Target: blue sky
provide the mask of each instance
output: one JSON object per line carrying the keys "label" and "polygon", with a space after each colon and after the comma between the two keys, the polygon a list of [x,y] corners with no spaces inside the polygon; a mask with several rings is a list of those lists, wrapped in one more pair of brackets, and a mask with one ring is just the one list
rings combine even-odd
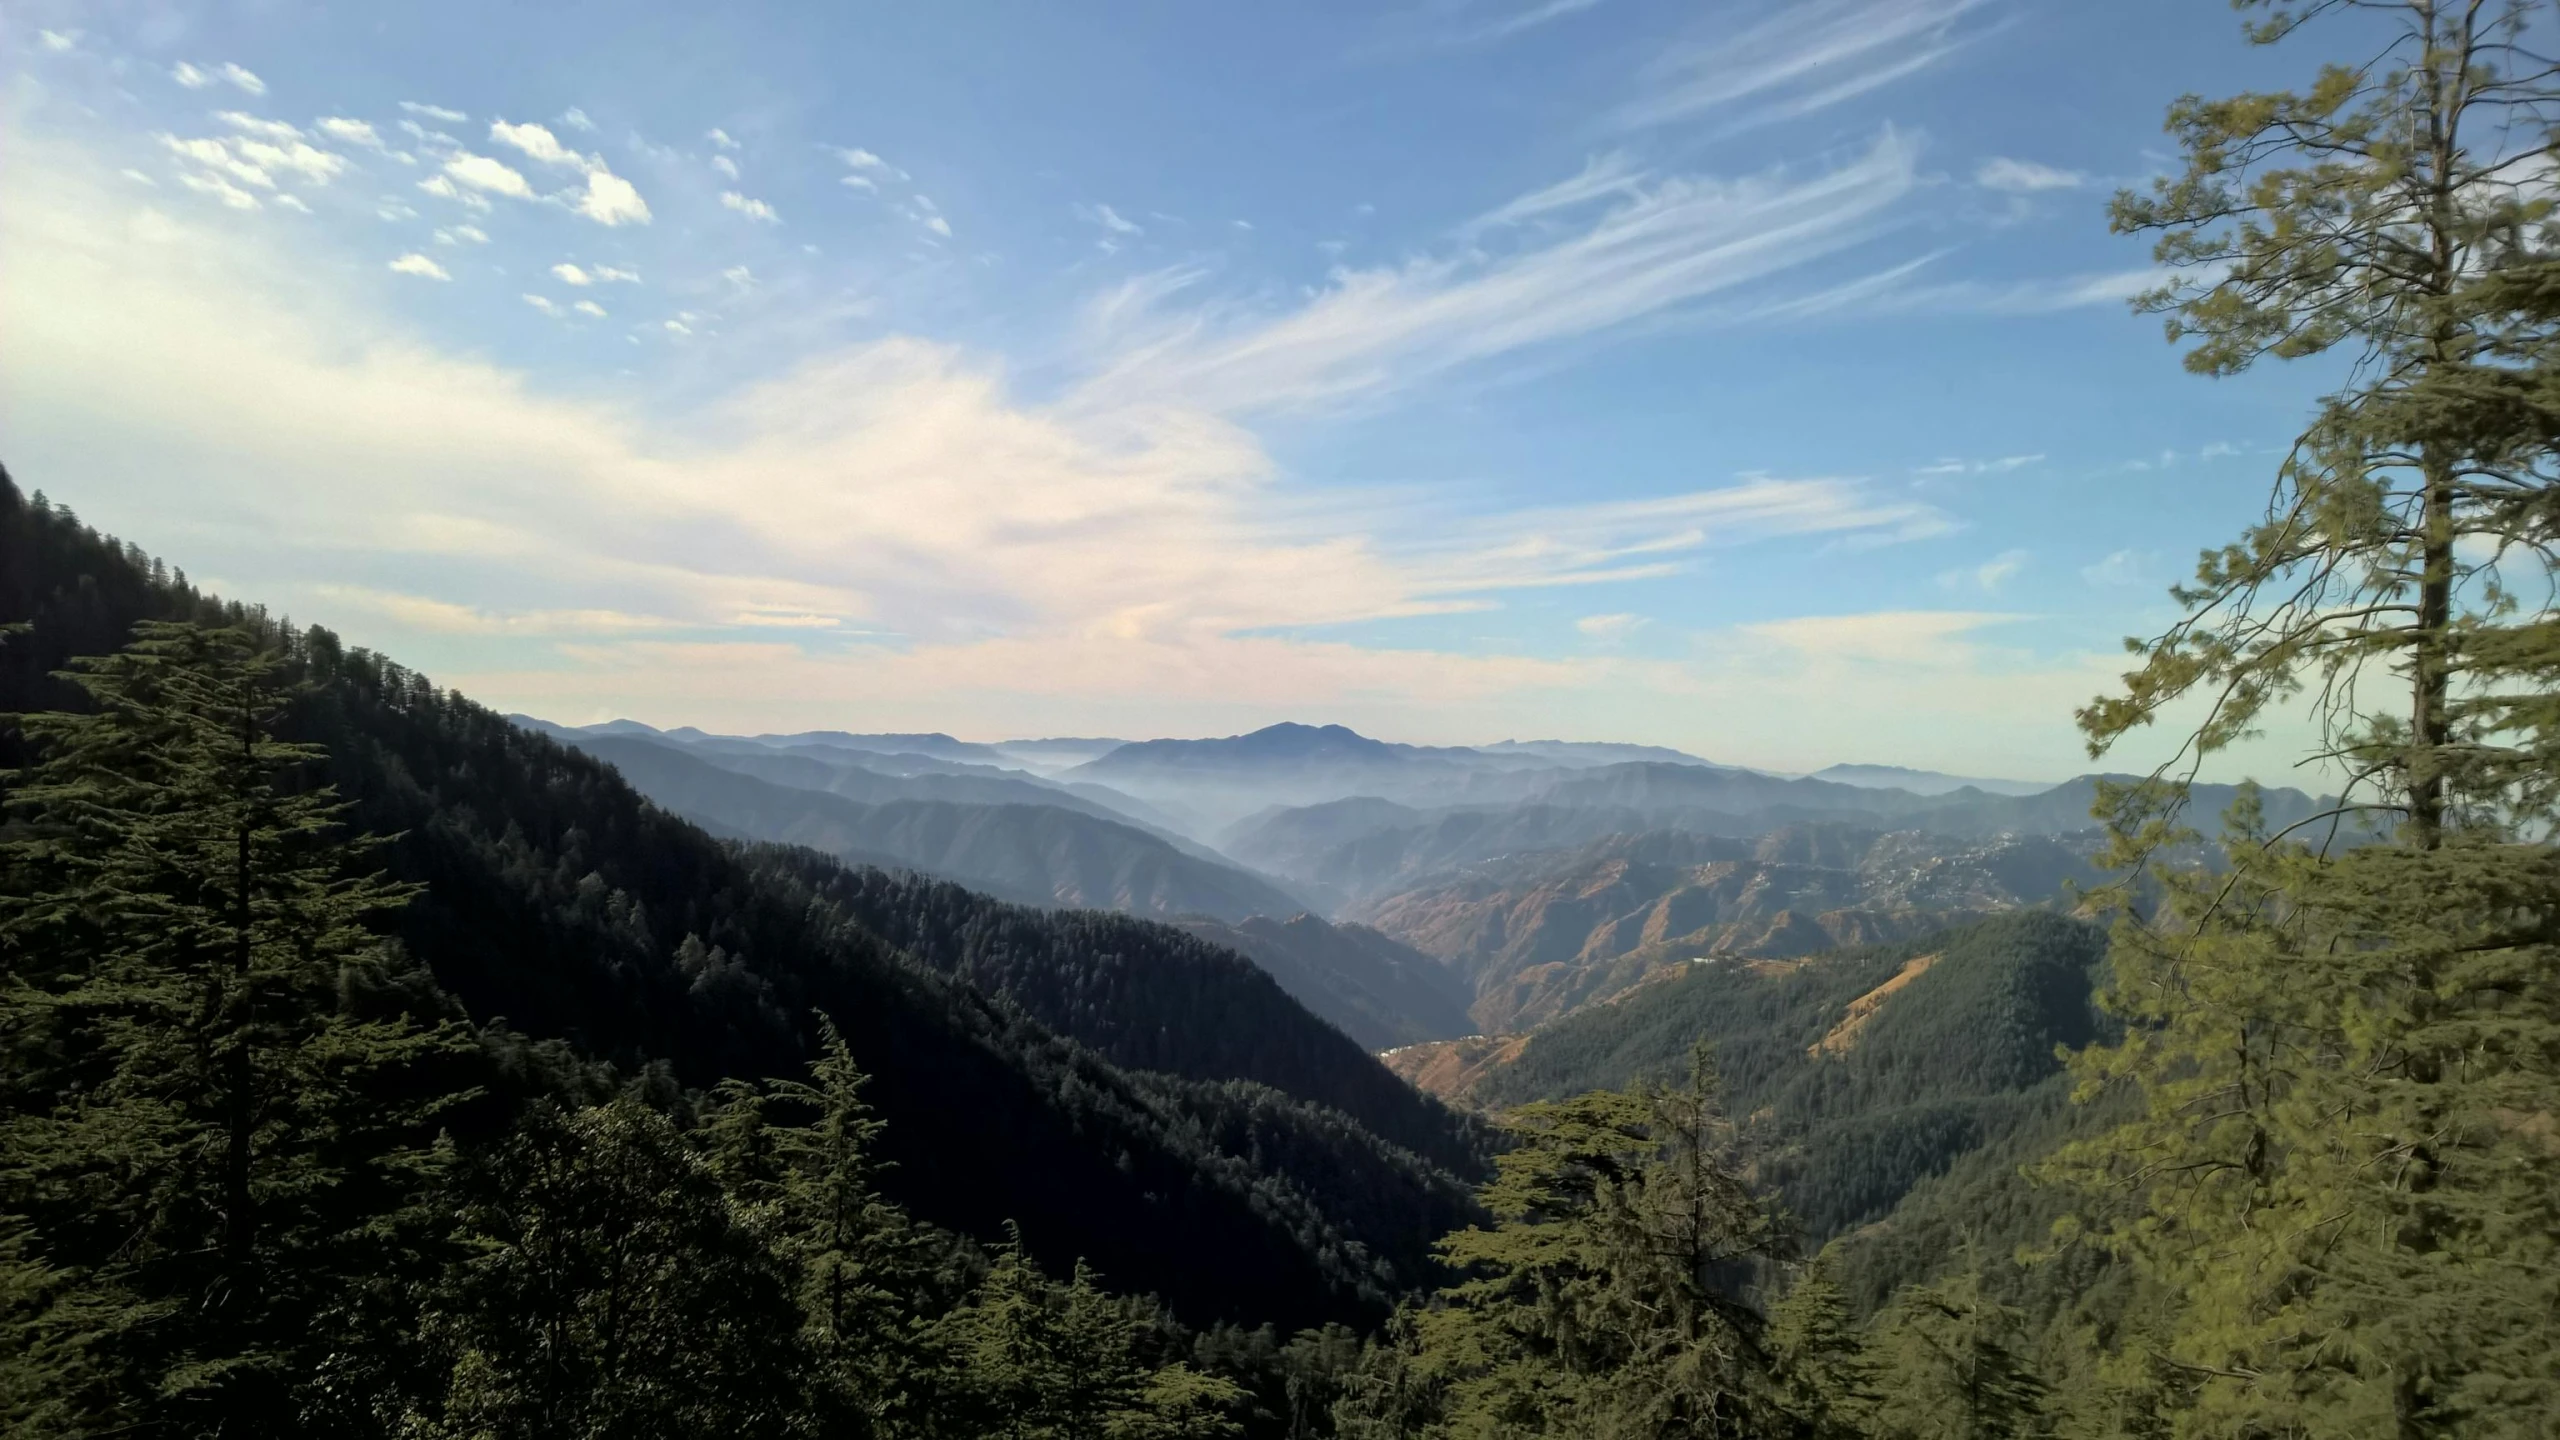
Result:
{"label": "blue sky", "polygon": [[2117,638],[2165,619],[2163,587],[2254,510],[2318,377],[2194,378],[2123,298],[2152,279],[2143,243],[2106,234],[2105,195],[2166,165],[2159,117],[2175,95],[2289,80],[2300,57],[2249,51],[2225,0],[1430,1],[1415,6],[75,5],[29,0],[1,17],[0,454],[19,477],[214,583],[332,626],[506,709],[730,729],[942,729],[965,735],[1225,733],[1288,717],[1433,743],[1534,735],[1652,742],[1779,769],[1858,759],[2041,778],[2084,770],[2068,715],[2118,668]]}

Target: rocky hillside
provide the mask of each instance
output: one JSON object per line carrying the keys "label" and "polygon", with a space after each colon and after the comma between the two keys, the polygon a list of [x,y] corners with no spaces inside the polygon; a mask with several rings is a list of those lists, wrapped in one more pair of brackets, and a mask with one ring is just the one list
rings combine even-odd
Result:
{"label": "rocky hillside", "polygon": [[1470,1016],[1485,1035],[1520,1032],[1626,991],[1663,971],[1711,957],[1790,958],[1846,946],[1886,943],[1945,926],[1951,915],[1994,913],[2043,904],[2063,896],[2070,882],[2089,879],[2086,840],[2014,835],[1979,841],[1809,823],[1748,840],[1670,832],[1611,837],[1570,852],[1545,852],[1469,868],[1451,877],[1357,907],[1356,918],[1456,968],[1474,988]]}

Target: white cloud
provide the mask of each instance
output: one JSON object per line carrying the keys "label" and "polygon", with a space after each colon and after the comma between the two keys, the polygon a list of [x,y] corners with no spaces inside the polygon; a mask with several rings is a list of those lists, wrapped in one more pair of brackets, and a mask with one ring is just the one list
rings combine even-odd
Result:
{"label": "white cloud", "polygon": [[404,119],[398,122],[399,128],[429,150],[454,150],[460,148],[460,143],[455,137],[440,131],[430,130],[413,120]]}
{"label": "white cloud", "polygon": [[720,202],[724,207],[737,212],[752,220],[769,223],[779,223],[779,216],[770,205],[759,199],[750,198],[738,192],[730,191],[721,193]]}
{"label": "white cloud", "polygon": [[848,187],[867,192],[877,193],[879,187],[874,181],[866,176],[857,173],[840,176],[840,183]]}
{"label": "white cloud", "polygon": [[489,133],[491,140],[516,148],[537,162],[585,169],[595,163],[587,157],[567,148],[544,126],[530,123],[518,125],[510,124],[501,118],[493,121]]}
{"label": "white cloud", "polygon": [[346,160],[335,153],[319,149],[301,140],[293,140],[280,145],[234,136],[230,141],[231,148],[244,159],[268,171],[290,171],[317,185],[324,185],[346,170]]}
{"label": "white cloud", "polygon": [[277,202],[280,206],[304,214],[313,214],[308,204],[296,196],[289,194],[278,194]]}
{"label": "white cloud", "polygon": [[1639,194],[1645,177],[1624,152],[1618,152],[1589,158],[1580,172],[1560,182],[1516,198],[1469,223],[1460,233],[1472,233],[1576,210],[1602,199],[1622,200]]}
{"label": "white cloud", "polygon": [[1540,3],[1488,23],[1453,38],[1462,43],[1481,43],[1497,41],[1593,8],[1601,0],[1546,0]]}
{"label": "white cloud", "polygon": [[[377,216],[385,222],[396,222],[416,218],[418,212],[406,205],[391,197],[385,197],[377,206]],[[487,208],[484,201],[481,208]]]}
{"label": "white cloud", "polygon": [[1669,51],[1646,71],[1641,97],[1621,109],[1618,120],[1627,127],[1651,126],[1750,103],[1755,109],[1739,123],[1804,115],[1845,101],[1931,66],[1961,48],[1969,38],[1961,22],[1989,0],[1800,0],[1737,32],[1715,34]]}
{"label": "white cloud", "polygon": [[689,335],[693,333],[690,327],[680,320],[671,319],[663,322],[663,329],[671,334],[682,336]]}
{"label": "white cloud", "polygon": [[951,238],[953,231],[947,220],[939,215],[925,217],[923,223],[925,228],[944,238]]}
{"label": "white cloud", "polygon": [[2001,613],[1961,611],[1892,611],[1842,615],[1806,617],[1738,626],[1740,633],[1772,642],[1796,655],[1814,660],[1851,661],[1902,667],[1946,666],[1974,631],[2021,618]]}
{"label": "white cloud", "polygon": [[157,182],[149,175],[141,171],[129,167],[118,171],[122,177],[143,185],[156,188]]}
{"label": "white cloud", "polygon": [[2007,193],[2022,194],[2077,188],[2087,183],[2087,177],[2080,172],[2061,169],[2036,162],[2004,157],[1990,157],[1981,163],[1975,174],[1975,183],[1984,188]]}
{"label": "white cloud", "polygon": [[397,273],[448,282],[452,277],[441,265],[424,254],[412,252],[398,257],[388,263],[388,268]]}
{"label": "white cloud", "polygon": [[1096,203],[1090,205],[1080,204],[1075,207],[1075,213],[1082,219],[1115,234],[1136,235],[1144,233],[1142,227],[1123,217],[1109,204]]}
{"label": "white cloud", "polygon": [[1916,145],[1890,130],[1855,157],[1815,174],[1775,171],[1737,181],[1691,175],[1651,178],[1583,226],[1491,254],[1474,246],[1392,267],[1342,272],[1306,305],[1276,316],[1238,316],[1211,306],[1131,335],[1124,355],[1090,386],[1096,397],[1179,396],[1223,414],[1376,395],[1488,357],[1596,332],[1720,293],[1766,288],[1788,272],[1874,235],[1884,211],[1914,187]]}
{"label": "white cloud", "polygon": [[222,140],[206,138],[182,138],[164,133],[156,138],[172,152],[209,170],[263,189],[275,189],[274,179],[267,171],[245,157],[235,153],[234,148]]}
{"label": "white cloud", "polygon": [[606,318],[608,312],[594,300],[582,299],[575,302],[571,308],[578,312],[594,318]]}
{"label": "white cloud", "polygon": [[547,297],[532,293],[525,293],[521,298],[530,306],[547,315],[558,316],[561,312],[560,306]]}
{"label": "white cloud", "polygon": [[583,287],[593,283],[593,278],[583,269],[574,263],[562,262],[551,267],[551,273],[563,282],[576,287]]}
{"label": "white cloud", "polygon": [[2010,549],[1979,565],[1942,573],[1938,578],[1942,586],[1951,589],[1975,589],[1987,594],[1996,593],[2023,570],[2031,555],[2023,549]]}
{"label": "white cloud", "polygon": [[522,173],[493,158],[465,152],[446,160],[442,168],[444,175],[470,189],[521,199],[532,199],[534,192]]}
{"label": "white cloud", "polygon": [[2047,457],[2043,452],[2029,454],[2011,455],[1988,460],[1944,459],[1925,466],[1915,467],[1912,473],[1924,477],[1943,477],[1961,475],[2005,474],[2043,462]]}
{"label": "white cloud", "polygon": [[1621,643],[1636,631],[1649,623],[1647,617],[1630,613],[1609,613],[1585,616],[1575,621],[1575,628],[1583,635],[1595,641],[1605,644]]}
{"label": "white cloud", "polygon": [[170,73],[173,80],[182,87],[189,89],[200,89],[214,84],[216,77],[188,62],[180,61],[173,66]]}
{"label": "white cloud", "polygon": [[432,104],[404,100],[399,103],[399,108],[410,114],[448,124],[459,124],[471,118],[464,112]]}
{"label": "white cloud", "polygon": [[587,187],[575,206],[578,213],[602,225],[614,227],[627,223],[648,224],[652,218],[649,208],[634,186],[599,165],[589,173]]}
{"label": "white cloud", "polygon": [[835,152],[846,166],[852,169],[878,171],[900,179],[906,178],[905,173],[890,165],[878,155],[863,148],[837,148]]}
{"label": "white cloud", "polygon": [[738,265],[722,271],[722,277],[739,290],[746,290],[754,288],[756,281],[749,267],[744,265]]}
{"label": "white cloud", "polygon": [[458,203],[471,210],[484,213],[491,209],[491,203],[482,195],[459,187],[447,175],[439,174],[418,182],[416,188],[431,195]]}
{"label": "white cloud", "polygon": [[220,67],[220,76],[247,94],[262,96],[267,93],[268,86],[261,78],[237,64],[227,62]]}
{"label": "white cloud", "polygon": [[378,150],[386,148],[375,128],[369,123],[359,119],[332,116],[315,121],[316,127],[322,134],[341,142]]}
{"label": "white cloud", "polygon": [[39,29],[38,38],[40,48],[50,53],[66,53],[74,48],[83,32],[78,30],[62,31]]}
{"label": "white cloud", "polygon": [[583,133],[594,133],[598,128],[580,107],[571,107],[558,117],[560,123]]}
{"label": "white cloud", "polygon": [[706,132],[705,138],[709,140],[716,146],[725,150],[737,150],[740,146],[723,129],[714,128]]}
{"label": "white cloud", "polygon": [[2095,564],[2085,567],[2080,572],[2085,582],[2097,588],[2135,588],[2166,584],[2154,578],[2161,559],[2156,553],[2130,548],[2115,550]]}
{"label": "white cloud", "polygon": [[709,163],[715,171],[732,180],[738,179],[740,175],[739,167],[726,155],[714,155]]}
{"label": "white cloud", "polygon": [[607,266],[596,266],[590,272],[593,279],[600,283],[618,282],[627,283],[639,283],[640,277],[637,270]]}
{"label": "white cloud", "polygon": [[[1311,627],[1468,608],[1515,587],[1584,584],[1694,561],[1702,547],[1918,533],[1945,521],[1907,497],[1849,479],[1745,480],[1680,495],[1453,521],[1398,494],[1310,495],[1238,424],[1157,388],[1126,404],[1010,394],[1000,359],[908,339],[840,346],[742,384],[706,413],[563,395],[513,370],[411,331],[363,284],[196,213],[149,234],[126,222],[137,196],[97,167],[15,158],[1,176],[0,333],[0,395],[36,453],[82,453],[122,508],[192,537],[189,570],[254,575],[263,596],[305,614],[319,585],[367,586],[494,616],[569,615],[598,607],[736,631],[679,644],[594,623],[569,647],[535,646],[437,677],[500,707],[784,729],[862,715],[907,728],[1126,723],[1225,734],[1259,707],[1314,708],[1335,719],[1452,727],[1478,736],[1555,719],[1621,735],[1680,716],[1715,715],[1720,757],[1852,741],[1880,708],[1991,747],[2042,735],[2068,761],[2068,705],[2104,682],[2064,663],[1992,678],[1897,660],[1852,684],[1824,680],[1814,659],[1861,649],[1815,629],[1740,636],[1803,663],[1801,675],[1596,653],[1564,661],[1303,639]],[[404,654],[416,631],[331,598],[308,617],[349,627],[350,641]],[[1972,632],[1943,620],[1921,630],[1956,665]],[[173,456],[202,457],[180,486],[116,480],[173,473]],[[777,621],[835,621],[814,644]]]}
{"label": "white cloud", "polygon": [[235,129],[273,141],[290,141],[303,139],[303,132],[289,123],[251,115],[237,111],[219,111],[213,117]]}
{"label": "white cloud", "polygon": [[2153,268],[2008,281],[1958,281],[1930,284],[1902,284],[1924,261],[1897,268],[1884,284],[1844,288],[1844,300],[1878,311],[1952,312],[2003,315],[2039,315],[2104,305],[2119,305],[2162,284],[2170,276],[2166,270]]}
{"label": "white cloud", "polygon": [[187,189],[216,197],[225,205],[233,209],[254,210],[261,208],[261,202],[256,196],[233,185],[219,176],[202,174],[186,173],[179,176],[179,183]]}

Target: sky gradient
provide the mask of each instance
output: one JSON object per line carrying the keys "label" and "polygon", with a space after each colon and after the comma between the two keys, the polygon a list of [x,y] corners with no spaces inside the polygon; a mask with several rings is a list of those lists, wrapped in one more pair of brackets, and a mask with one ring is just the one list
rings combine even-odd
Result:
{"label": "sky gradient", "polygon": [[0,15],[0,456],[18,478],[221,589],[321,622],[505,710],[727,730],[945,730],[962,736],[1226,734],[1289,718],[1429,744],[1544,737],[1656,743],[1777,770],[1856,760],[2039,779],[2087,770],[2069,715],[2122,666],[2118,640],[2168,618],[2163,588],[2255,511],[2321,377],[2300,370],[2198,380],[2124,298],[2154,280],[2145,242],[2106,233],[2105,196],[2168,165],[2159,118],[2175,96],[2293,80],[2301,58],[2248,50],[2225,0],[1820,0],[1669,4],[1630,0],[1278,6],[946,4],[913,7],[27,4]]}

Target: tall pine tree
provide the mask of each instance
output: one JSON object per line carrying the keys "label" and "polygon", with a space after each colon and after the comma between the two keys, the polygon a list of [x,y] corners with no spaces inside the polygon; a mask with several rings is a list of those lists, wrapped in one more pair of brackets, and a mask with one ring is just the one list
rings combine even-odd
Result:
{"label": "tall pine tree", "polygon": [[[2138,1293],[2106,1378],[2174,1434],[2296,1436],[2543,1435],[2560,1403],[2560,1266],[2560,863],[2551,846],[2560,772],[2560,615],[2551,606],[2560,449],[2560,282],[2548,178],[2560,72],[2541,52],[2547,7],[2514,0],[2395,0],[2343,5],[2240,0],[2257,43],[2291,42],[2335,23],[2340,55],[2300,91],[2182,100],[2170,112],[2185,170],[2115,207],[2119,229],[2152,233],[2183,278],[2149,297],[2198,372],[2229,375],[2265,359],[2342,358],[2344,375],[2280,470],[2269,511],[2234,543],[2203,555],[2176,626],[2134,647],[2142,663],[2080,716],[2095,754],[2184,701],[2204,705],[2182,755],[2200,762],[2304,699],[2316,738],[2310,758],[2343,780],[2342,824],[2268,835],[2244,800],[2214,873],[2155,863],[2160,904],[2118,926],[2107,1003],[2131,1021],[2126,1039],[2078,1061],[2084,1092],[2130,1085],[2143,1113],[2052,1166],[2091,1198],[2078,1226],[2130,1263]],[[2175,786],[2120,792],[2115,859],[2132,866],[2171,851]]]}
{"label": "tall pine tree", "polygon": [[368,1002],[401,963],[372,925],[411,895],[368,868],[373,841],[345,833],[343,804],[311,779],[321,752],[277,738],[294,695],[292,659],[246,632],[147,622],[124,652],[77,662],[63,677],[87,692],[92,711],[13,716],[39,758],[8,787],[0,853],[0,1194],[15,1294],[0,1302],[0,1395],[30,1432],[251,1436],[336,1428],[316,1378],[345,1369],[369,1323],[353,1314],[398,1248],[399,1225],[435,1168],[431,1118],[451,1097],[403,1083],[413,1068],[460,1043],[455,1032]]}

